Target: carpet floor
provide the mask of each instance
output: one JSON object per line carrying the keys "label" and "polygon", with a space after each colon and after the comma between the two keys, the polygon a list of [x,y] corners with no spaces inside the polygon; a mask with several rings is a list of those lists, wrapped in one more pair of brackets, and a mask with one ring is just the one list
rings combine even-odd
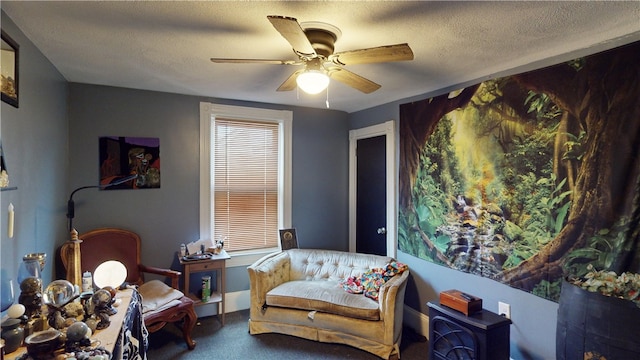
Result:
{"label": "carpet floor", "polygon": [[[353,347],[339,344],[320,343],[287,335],[271,334],[249,335],[248,330],[249,310],[244,310],[226,314],[224,328],[216,316],[200,318],[192,334],[193,338],[197,343],[196,348],[192,351],[188,350],[179,330],[174,326],[170,324],[158,332],[149,335],[148,360],[164,360],[187,359],[199,360],[212,359],[236,359],[240,360],[267,359],[290,360],[323,359],[333,360],[344,359],[371,360],[379,359],[377,356]],[[400,354],[402,360],[427,359],[428,355],[428,343],[426,339],[408,328],[404,328]]]}

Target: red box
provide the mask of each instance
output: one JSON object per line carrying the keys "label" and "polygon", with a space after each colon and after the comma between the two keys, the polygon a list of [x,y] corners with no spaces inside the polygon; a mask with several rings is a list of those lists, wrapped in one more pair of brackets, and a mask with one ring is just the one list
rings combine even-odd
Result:
{"label": "red box", "polygon": [[482,299],[469,294],[463,292],[459,290],[452,289],[440,293],[440,304],[461,312],[467,316],[478,312],[482,311]]}

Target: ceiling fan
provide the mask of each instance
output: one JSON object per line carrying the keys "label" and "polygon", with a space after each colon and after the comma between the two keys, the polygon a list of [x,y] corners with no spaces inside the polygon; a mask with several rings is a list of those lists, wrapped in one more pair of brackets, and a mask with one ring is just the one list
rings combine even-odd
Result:
{"label": "ceiling fan", "polygon": [[[293,73],[278,87],[277,91],[291,91],[298,86],[306,92],[313,94],[321,92],[328,86],[329,78],[334,79],[367,94],[375,91],[382,86],[343,68],[346,65],[413,60],[413,52],[407,43],[334,53],[334,44],[341,34],[338,28],[329,24],[318,22],[307,22],[299,23],[295,18],[283,16],[266,16],[275,28],[292,46],[294,53],[298,56],[298,60],[239,59],[227,58],[210,58],[213,63],[248,63],[290,65],[304,65],[304,69],[298,70]],[[304,83],[309,78],[311,79],[311,83]]]}

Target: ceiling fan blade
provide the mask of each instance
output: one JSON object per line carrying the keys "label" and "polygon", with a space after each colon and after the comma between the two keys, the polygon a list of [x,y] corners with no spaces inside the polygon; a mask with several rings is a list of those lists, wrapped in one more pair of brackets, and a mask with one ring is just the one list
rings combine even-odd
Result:
{"label": "ceiling fan blade", "polygon": [[412,51],[408,44],[402,44],[390,45],[364,49],[336,53],[330,56],[328,60],[338,65],[348,65],[357,64],[376,63],[398,61],[413,60],[414,56]]}
{"label": "ceiling fan blade", "polygon": [[296,77],[304,70],[298,70],[290,75],[278,88],[277,91],[289,91],[294,90],[297,86]]}
{"label": "ceiling fan blade", "polygon": [[354,73],[339,67],[332,67],[326,70],[330,78],[337,80],[362,92],[367,94],[376,91],[382,86],[365,78]]}
{"label": "ceiling fan blade", "polygon": [[294,51],[301,56],[312,58],[317,56],[317,55],[312,45],[301,26],[295,18],[283,16],[267,16],[269,20],[276,29],[291,45]]}
{"label": "ceiling fan blade", "polygon": [[280,60],[258,59],[245,59],[223,58],[211,58],[210,60],[215,63],[241,63],[264,64],[287,65],[301,65],[304,63],[300,61],[288,60]]}

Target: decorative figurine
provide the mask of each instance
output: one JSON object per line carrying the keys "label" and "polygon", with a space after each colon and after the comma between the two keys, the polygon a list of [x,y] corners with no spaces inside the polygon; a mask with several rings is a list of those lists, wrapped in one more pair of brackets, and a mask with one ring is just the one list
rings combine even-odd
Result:
{"label": "decorative figurine", "polygon": [[224,246],[224,243],[227,238],[228,237],[218,236],[213,245],[213,246],[207,249],[210,252],[214,254],[220,254]]}
{"label": "decorative figurine", "polygon": [[47,319],[49,326],[55,329],[60,330],[65,327],[65,322],[64,311],[60,308],[58,308],[50,304],[47,304],[49,308]]}
{"label": "decorative figurine", "polygon": [[28,319],[33,319],[41,316],[42,299],[42,295],[41,291],[42,287],[42,282],[41,278],[29,277],[24,279],[20,285],[21,293],[19,297],[19,303],[25,306],[25,314]]}
{"label": "decorative figurine", "polygon": [[82,289],[81,255],[80,245],[82,241],[78,236],[76,229],[72,229],[70,235],[71,233],[71,239],[68,241],[69,245],[66,251],[62,256],[66,258],[68,266],[67,273],[67,278],[66,280]]}
{"label": "decorative figurine", "polygon": [[80,295],[75,293],[74,287],[72,283],[66,280],[55,280],[46,287],[44,294],[44,301],[48,307],[48,316],[47,318],[49,326],[59,330],[64,328],[69,325],[66,318],[68,317],[65,308],[65,306],[74,300]]}
{"label": "decorative figurine", "polygon": [[74,302],[76,301],[69,303],[64,306],[64,310],[68,318],[70,317],[75,319],[78,321],[83,321],[85,315],[83,305],[79,302]]}
{"label": "decorative figurine", "polygon": [[109,292],[111,297],[111,300],[108,307],[109,309],[110,315],[114,315],[117,314],[117,310],[115,307],[117,291],[114,287],[110,286],[105,286],[101,289],[103,289]]}
{"label": "decorative figurine", "polygon": [[65,344],[65,351],[70,352],[75,352],[79,350],[83,347],[86,347],[91,345],[90,337],[92,332],[87,324],[83,322],[79,321],[72,324],[68,327],[66,331],[67,337]]}
{"label": "decorative figurine", "polygon": [[110,324],[109,318],[114,310],[111,305],[112,301],[111,295],[109,291],[104,289],[100,289],[94,293],[91,299],[91,307],[92,313],[96,316],[99,321],[96,327],[99,330],[107,328]]}

